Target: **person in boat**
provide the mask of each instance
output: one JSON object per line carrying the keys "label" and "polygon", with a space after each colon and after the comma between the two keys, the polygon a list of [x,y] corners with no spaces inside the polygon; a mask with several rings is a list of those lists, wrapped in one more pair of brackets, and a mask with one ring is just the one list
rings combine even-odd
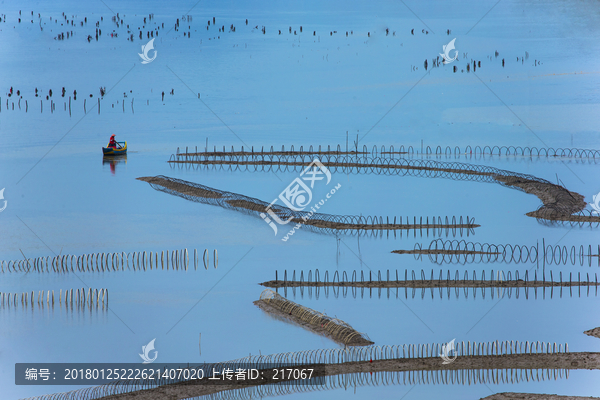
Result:
{"label": "person in boat", "polygon": [[108,147],[111,148],[117,149],[118,147],[118,145],[115,138],[116,135],[114,134],[112,134],[109,142]]}

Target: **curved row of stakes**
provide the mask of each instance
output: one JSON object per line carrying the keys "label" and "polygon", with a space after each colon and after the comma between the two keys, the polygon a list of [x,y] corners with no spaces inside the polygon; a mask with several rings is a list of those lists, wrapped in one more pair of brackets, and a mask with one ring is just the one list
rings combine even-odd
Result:
{"label": "curved row of stakes", "polygon": [[[214,170],[232,172],[294,172],[300,173],[305,167],[303,164],[290,164],[271,162],[265,164],[259,163],[250,163],[240,160],[239,161],[226,163],[209,161],[205,162],[191,163],[171,163],[171,168],[201,170]],[[599,216],[592,210],[584,209],[574,213],[568,211],[573,218],[571,220],[551,219],[535,216],[537,222],[543,226],[599,227],[600,223]],[[351,173],[355,174],[359,173],[372,174],[390,174],[390,171],[385,167],[381,170],[375,170],[376,166],[369,167],[364,163],[359,167],[346,163],[342,163],[334,167],[328,166],[330,170],[340,173],[347,174]],[[446,174],[445,178],[460,180],[481,180],[467,177],[460,178]],[[554,204],[554,209],[558,210],[557,215],[568,212],[559,205]],[[421,174],[416,174],[410,170],[404,175],[421,176]],[[364,234],[369,234],[375,236],[376,232],[368,232]],[[547,217],[554,217],[553,213],[548,213]],[[467,235],[475,233],[467,230]],[[515,189],[522,190],[517,187],[511,187]],[[428,177],[436,177],[434,174]],[[442,236],[440,232],[437,236]],[[423,168],[431,168],[427,166]]]}
{"label": "curved row of stakes", "polygon": [[[79,255],[61,255],[53,257],[48,256],[31,259],[12,261],[0,261],[0,272],[55,272],[59,273],[78,272],[102,272],[131,270],[140,271],[166,269],[187,271],[190,265],[190,258],[187,249],[156,252],[106,253],[94,253]],[[207,249],[202,253],[202,261],[206,270],[210,267],[210,255]],[[192,258],[194,270],[198,270],[199,262],[199,253],[194,248]],[[214,268],[218,268],[218,253],[215,248],[212,255]]]}
{"label": "curved row of stakes", "polygon": [[[19,293],[6,293],[0,292],[0,306],[5,307],[9,307],[26,306],[31,305],[32,307],[36,304],[43,307],[45,304],[54,308],[55,300],[55,295],[54,290],[48,290],[47,292],[43,291],[39,291],[36,299],[35,291]],[[82,305],[97,306],[108,306],[108,289],[96,289],[88,288],[88,290],[83,288],[79,289],[70,289],[65,290],[64,302],[65,306],[69,305],[84,306]],[[60,306],[63,301],[62,290],[61,288],[56,300]]]}
{"label": "curved row of stakes", "polygon": [[373,174],[411,176],[475,181],[499,184],[514,189],[537,195],[543,203],[537,210],[526,214],[539,220],[550,220],[569,221],[586,224],[596,227],[600,226],[600,216],[585,208],[586,204],[578,193],[571,192],[562,186],[534,176],[496,168],[491,166],[423,159],[372,157],[368,155],[328,153],[316,155],[305,153],[267,154],[258,156],[246,155],[236,155],[228,157],[212,158],[199,156],[172,158],[168,163],[183,165],[213,165],[230,170],[298,172],[313,164],[316,158],[328,171],[349,174]]}

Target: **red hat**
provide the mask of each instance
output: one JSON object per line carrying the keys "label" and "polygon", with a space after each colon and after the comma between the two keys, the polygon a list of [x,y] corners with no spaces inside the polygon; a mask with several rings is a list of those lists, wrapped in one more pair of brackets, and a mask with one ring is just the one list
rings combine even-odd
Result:
{"label": "red hat", "polygon": [[112,134],[111,137],[115,137],[115,134]]}

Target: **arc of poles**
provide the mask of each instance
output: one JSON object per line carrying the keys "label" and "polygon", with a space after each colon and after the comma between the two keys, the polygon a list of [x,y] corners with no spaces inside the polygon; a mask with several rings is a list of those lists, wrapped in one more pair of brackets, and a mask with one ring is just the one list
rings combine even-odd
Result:
{"label": "arc of poles", "polygon": [[[555,198],[553,203],[544,203],[535,211],[526,214],[535,218],[540,222],[544,220],[565,221],[574,225],[596,227],[600,226],[600,218],[591,212],[573,204],[571,194],[565,187],[534,176],[483,165],[477,165],[460,162],[453,162],[424,159],[394,158],[361,156],[345,153],[326,153],[318,154],[319,161],[332,172],[359,174],[374,174],[410,176],[476,181],[499,184],[516,190],[525,191],[523,187],[511,183],[518,179],[522,179],[530,183],[536,182],[551,189]],[[302,170],[314,161],[315,155],[295,152],[287,155],[235,156],[221,159],[202,157],[178,159],[172,157],[170,161],[171,165],[185,165],[187,169],[191,165],[211,165],[217,168],[239,171],[262,171],[289,172]]]}
{"label": "arc of poles", "polygon": [[[31,259],[12,261],[0,260],[0,273],[9,272],[54,272],[58,273],[81,272],[102,272],[131,270],[140,271],[166,269],[187,271],[190,265],[190,257],[187,248],[181,250],[150,252],[93,253],[81,255],[61,255],[53,257],[48,256]],[[198,250],[194,248],[192,260],[194,269],[197,270],[202,263],[207,270],[210,264],[210,252],[206,248],[200,257]],[[212,255],[214,268],[218,268],[218,253],[215,248]]]}
{"label": "arc of poles", "polygon": [[[186,153],[184,158],[181,154],[171,156],[169,162],[172,166],[209,165],[222,168],[227,167],[231,170],[291,172],[306,168],[318,155],[320,162],[332,172],[349,173],[363,173],[444,178],[459,180],[469,180],[500,184],[516,190],[526,191],[521,187],[510,182],[516,178],[547,185],[553,189],[555,199],[553,203],[543,204],[534,212],[527,213],[528,216],[536,218],[541,224],[545,221],[561,221],[566,225],[600,227],[600,218],[589,210],[581,210],[572,204],[572,195],[565,187],[534,176],[500,169],[489,166],[425,159],[416,159],[388,157],[389,152],[357,152],[329,151],[321,153],[291,151],[287,152],[255,153],[219,153],[219,156],[209,157],[204,153]],[[407,152],[391,152],[395,154],[404,154]]]}

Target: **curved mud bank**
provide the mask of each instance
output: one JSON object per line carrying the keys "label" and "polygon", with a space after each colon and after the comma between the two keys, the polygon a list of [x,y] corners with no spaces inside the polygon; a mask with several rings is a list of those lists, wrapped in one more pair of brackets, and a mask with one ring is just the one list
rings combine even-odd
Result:
{"label": "curved mud bank", "polygon": [[[494,182],[532,194],[538,197],[543,203],[539,209],[525,215],[540,219],[562,221],[600,223],[600,216],[586,215],[572,215],[583,211],[587,205],[583,196],[578,193],[569,191],[565,188],[534,176],[483,166],[452,162],[425,161],[400,159],[380,160],[376,159],[372,160],[348,157],[333,157],[324,153],[320,161],[325,167],[333,169],[340,168],[371,171],[378,170],[382,173],[389,173],[394,170],[414,171],[418,174],[422,173],[428,177],[447,177],[455,179],[469,179],[469,177],[484,177],[489,182]],[[283,156],[278,160],[253,159],[233,160],[214,159],[210,160],[170,160],[169,163],[180,163],[210,165],[250,165],[273,166],[308,166],[313,160],[302,158],[296,154]]]}
{"label": "curved mud bank", "polygon": [[402,217],[397,224],[395,218],[369,217],[346,215],[335,215],[303,211],[294,211],[284,206],[272,205],[260,200],[239,194],[215,189],[198,184],[162,176],[154,177],[140,177],[135,179],[147,182],[155,189],[179,196],[189,200],[215,205],[257,215],[268,219],[267,213],[273,213],[282,220],[291,223],[302,225],[319,232],[358,231],[385,231],[408,230],[431,230],[435,231],[448,230],[455,231],[465,229],[469,232],[480,225],[474,223],[474,219],[466,217],[463,222],[463,217],[445,217],[445,224],[440,216],[437,223],[434,216],[430,222],[428,217],[414,218],[415,223],[411,224],[408,216],[406,219],[407,223],[402,223]]}
{"label": "curved mud bank", "polygon": [[496,176],[493,178],[508,186],[512,186],[520,189],[526,192],[537,196],[542,201],[543,205],[535,211],[529,212],[526,215],[531,217],[543,219],[562,221],[587,222],[600,222],[600,216],[571,215],[584,210],[587,205],[582,195],[552,183],[525,179],[515,176]]}

